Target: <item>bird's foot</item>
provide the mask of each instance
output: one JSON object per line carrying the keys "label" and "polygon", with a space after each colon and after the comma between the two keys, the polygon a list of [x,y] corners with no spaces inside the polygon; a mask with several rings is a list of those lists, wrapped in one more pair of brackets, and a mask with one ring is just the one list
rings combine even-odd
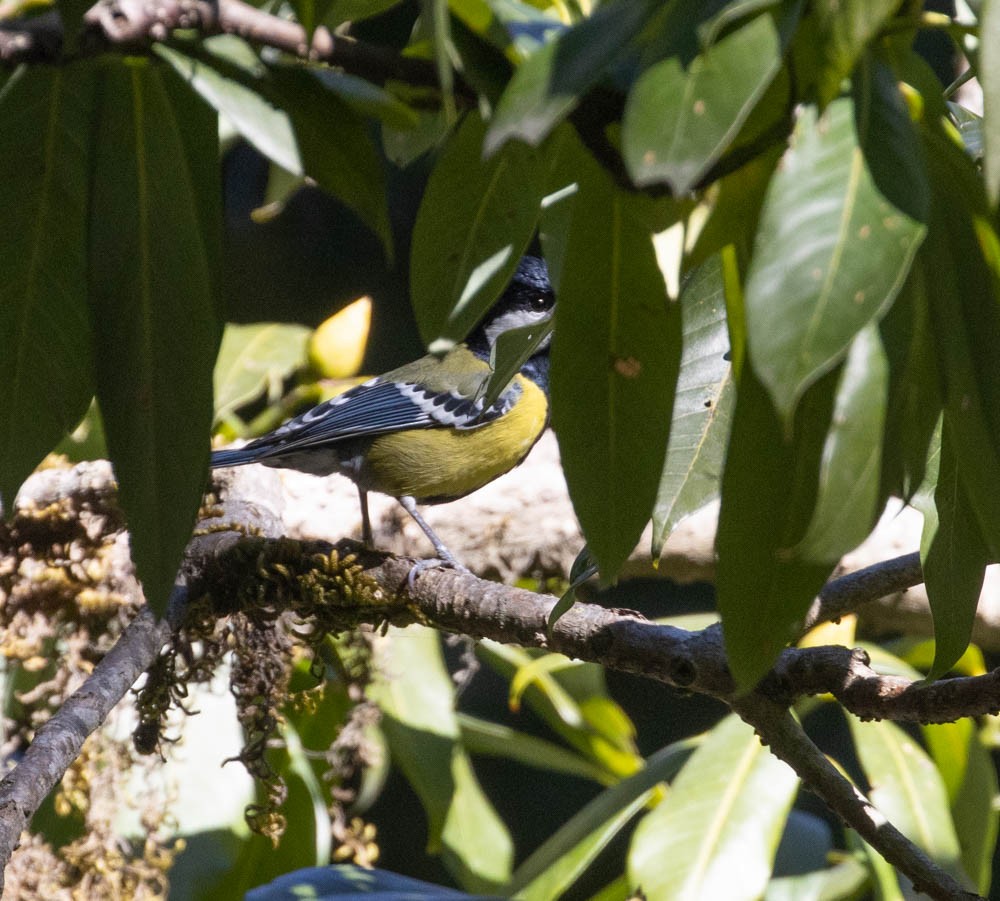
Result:
{"label": "bird's foot", "polygon": [[462,574],[472,574],[468,568],[461,564],[448,552],[447,556],[443,555],[437,558],[424,559],[416,563],[410,570],[407,577],[407,581],[408,589],[412,592],[414,588],[416,579],[420,574],[429,569],[437,568],[442,566],[446,566],[451,568]]}

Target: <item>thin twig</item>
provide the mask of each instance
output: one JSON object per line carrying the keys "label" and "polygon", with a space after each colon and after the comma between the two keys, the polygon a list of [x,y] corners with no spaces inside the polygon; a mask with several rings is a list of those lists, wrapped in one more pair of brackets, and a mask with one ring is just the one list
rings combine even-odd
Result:
{"label": "thin twig", "polygon": [[832,810],[913,883],[914,889],[941,901],[969,901],[981,896],[963,888],[951,875],[935,863],[902,833],[845,777],[836,768],[809,738],[788,710],[755,694],[735,700],[733,707],[740,717],[755,728],[763,741],[776,756],[792,767],[806,785],[823,799]]}
{"label": "thin twig", "polygon": [[0,894],[3,889],[3,872],[18,844],[22,832],[38,808],[79,754],[86,738],[98,728],[110,712],[152,662],[169,637],[170,627],[166,621],[158,620],[149,608],[143,608],[124,631],[118,641],[98,664],[82,686],[67,699],[57,713],[39,728],[32,742],[14,769],[0,781]]}

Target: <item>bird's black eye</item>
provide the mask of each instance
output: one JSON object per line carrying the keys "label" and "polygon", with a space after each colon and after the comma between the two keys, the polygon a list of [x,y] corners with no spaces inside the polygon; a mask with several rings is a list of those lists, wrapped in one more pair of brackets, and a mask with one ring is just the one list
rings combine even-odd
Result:
{"label": "bird's black eye", "polygon": [[534,295],[529,302],[532,311],[539,312],[544,312],[551,309],[554,301],[552,297],[545,295]]}

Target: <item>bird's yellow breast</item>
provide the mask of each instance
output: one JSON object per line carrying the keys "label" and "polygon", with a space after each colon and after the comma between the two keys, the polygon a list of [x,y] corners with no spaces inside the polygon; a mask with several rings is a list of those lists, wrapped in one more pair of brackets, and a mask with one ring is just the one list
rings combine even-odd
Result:
{"label": "bird's yellow breast", "polygon": [[397,497],[408,495],[423,503],[454,499],[472,492],[518,465],[536,443],[547,423],[548,405],[544,392],[530,380],[519,375],[514,379],[521,386],[521,396],[513,408],[496,420],[474,429],[431,428],[409,430],[380,436],[374,440],[364,457],[359,480],[366,488]]}

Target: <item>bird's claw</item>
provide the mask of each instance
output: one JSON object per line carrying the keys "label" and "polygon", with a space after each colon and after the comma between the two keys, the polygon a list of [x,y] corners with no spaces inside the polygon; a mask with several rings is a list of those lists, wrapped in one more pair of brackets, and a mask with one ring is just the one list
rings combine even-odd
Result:
{"label": "bird's claw", "polygon": [[422,560],[416,563],[410,570],[407,577],[407,584],[408,588],[411,592],[414,590],[416,578],[423,572],[429,569],[437,568],[443,566],[449,567],[462,574],[471,574],[471,571],[453,558],[432,558]]}

